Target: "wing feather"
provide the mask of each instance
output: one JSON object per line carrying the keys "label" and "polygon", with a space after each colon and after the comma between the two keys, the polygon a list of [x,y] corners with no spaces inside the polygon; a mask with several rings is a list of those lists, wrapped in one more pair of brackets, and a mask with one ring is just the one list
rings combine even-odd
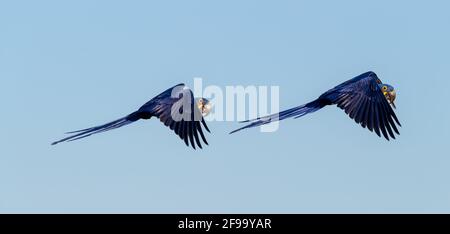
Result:
{"label": "wing feather", "polygon": [[202,139],[205,144],[208,145],[208,143],[205,136],[204,135],[203,131],[199,122],[197,120],[195,123]]}
{"label": "wing feather", "polygon": [[194,129],[193,133],[196,143],[200,149],[202,149],[202,145],[199,139],[198,132],[198,130],[194,121],[192,121],[191,124],[193,129]]}
{"label": "wing feather", "polygon": [[389,137],[387,132],[386,129],[387,128],[385,123],[384,120],[384,114],[382,110],[379,105],[376,105],[376,107],[378,110],[378,115],[380,123],[380,128],[383,135],[388,141],[389,139]]}
{"label": "wing feather", "polygon": [[188,132],[188,127],[189,125],[184,122],[184,120],[181,121],[183,121],[182,125],[183,125],[183,133],[182,138],[187,146],[189,146],[188,137],[189,133]]}
{"label": "wing feather", "polygon": [[371,102],[373,103],[371,105],[373,109],[372,118],[373,116],[374,129],[376,133],[380,138],[381,136],[381,131],[380,131],[382,126],[381,125],[379,118],[378,107],[377,107],[375,102]]}
{"label": "wing feather", "polygon": [[[389,123],[392,127],[394,131],[398,134],[400,134],[398,129],[395,124],[392,118],[393,116],[392,114],[393,112],[389,105],[389,104],[383,102],[383,105],[385,109],[388,113],[391,113],[387,115],[387,119]],[[390,109],[391,111],[391,112],[389,111]]]}
{"label": "wing feather", "polygon": [[366,108],[367,98],[365,97],[363,97],[361,102],[360,102],[358,110],[356,114],[355,115],[355,120],[357,123],[361,123],[362,126],[365,127],[364,123],[362,122],[363,120],[365,111],[367,107]]}

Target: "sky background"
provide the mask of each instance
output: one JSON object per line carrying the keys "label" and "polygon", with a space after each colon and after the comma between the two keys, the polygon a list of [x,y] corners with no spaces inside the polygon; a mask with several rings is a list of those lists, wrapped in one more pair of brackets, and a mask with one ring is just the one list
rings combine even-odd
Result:
{"label": "sky background", "polygon": [[[450,3],[445,1],[179,1],[23,1],[0,1],[0,103],[1,107],[0,156],[0,213],[417,213],[450,213],[450,159],[448,148],[450,112],[446,101],[450,98],[448,72],[450,61]],[[193,77],[204,77],[203,85],[280,85],[280,108],[285,109],[309,102],[331,87],[369,70],[375,71],[383,82],[393,85],[397,91],[397,114],[403,126],[399,138],[389,142],[358,126],[336,107],[329,107],[300,119],[283,121],[276,133],[263,133],[253,129],[229,136],[228,132],[240,126],[237,122],[208,122],[213,134],[206,135],[211,146],[195,151],[187,147],[157,120],[138,122],[130,126],[75,142],[50,147],[51,142],[64,136],[64,132],[92,126],[117,119],[135,110],[155,95],[180,82],[193,85]]]}

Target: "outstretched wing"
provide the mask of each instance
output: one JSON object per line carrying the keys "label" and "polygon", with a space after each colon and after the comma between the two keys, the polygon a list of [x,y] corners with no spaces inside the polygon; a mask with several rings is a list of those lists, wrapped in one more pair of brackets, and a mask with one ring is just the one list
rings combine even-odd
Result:
{"label": "outstretched wing", "polygon": [[200,136],[204,143],[208,144],[202,129],[202,125],[209,132],[210,132],[195,102],[192,91],[183,84],[179,84],[163,92],[142,106],[137,112],[141,116],[155,117],[159,118],[161,122],[172,130],[184,141],[187,146],[191,145],[195,149],[197,144],[201,149],[202,147]]}
{"label": "outstretched wing", "polygon": [[395,133],[400,135],[396,124],[401,125],[397,117],[378,85],[381,82],[374,72],[367,72],[344,83],[338,86],[324,94],[333,104],[337,104],[337,106],[345,111],[345,113],[363,127],[375,132],[379,136],[383,135],[389,141],[389,136],[395,140]]}

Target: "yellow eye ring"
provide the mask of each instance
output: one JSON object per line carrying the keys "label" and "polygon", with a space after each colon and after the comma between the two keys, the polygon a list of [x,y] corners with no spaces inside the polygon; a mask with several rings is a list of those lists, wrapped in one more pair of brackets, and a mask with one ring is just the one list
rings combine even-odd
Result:
{"label": "yellow eye ring", "polygon": [[387,86],[383,86],[382,89],[384,91],[388,90],[387,89]]}

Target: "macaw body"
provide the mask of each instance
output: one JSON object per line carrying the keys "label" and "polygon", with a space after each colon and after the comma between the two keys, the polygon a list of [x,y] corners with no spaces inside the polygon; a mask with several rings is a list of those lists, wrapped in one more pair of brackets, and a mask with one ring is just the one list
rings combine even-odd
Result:
{"label": "macaw body", "polygon": [[389,141],[389,136],[395,140],[395,133],[400,134],[396,125],[402,126],[390,105],[395,107],[394,102],[396,94],[392,86],[382,83],[374,72],[366,72],[335,87],[322,94],[315,100],[304,105],[292,108],[278,113],[248,121],[243,121],[249,124],[230,133],[230,134],[244,129],[267,124],[271,122],[283,120],[287,118],[299,118],[305,115],[319,110],[328,105],[335,105],[344,110],[346,114],[358,124],[365,128],[367,127],[370,131],[375,131],[376,134],[381,137],[381,134]]}
{"label": "macaw body", "polygon": [[[208,100],[202,98],[194,100],[192,91],[186,88],[185,84],[179,84],[163,92],[149,101],[136,111],[120,119],[98,126],[68,133],[73,135],[52,143],[52,146],[62,142],[78,140],[95,134],[119,128],[137,121],[141,119],[149,119],[153,117],[159,118],[162,123],[176,133],[184,141],[187,146],[191,145],[195,150],[195,146],[202,147],[199,137],[200,136],[205,144],[208,144],[202,130],[202,125],[209,133],[209,130],[203,118],[210,110],[210,105]],[[176,118],[178,115],[180,118]]]}

